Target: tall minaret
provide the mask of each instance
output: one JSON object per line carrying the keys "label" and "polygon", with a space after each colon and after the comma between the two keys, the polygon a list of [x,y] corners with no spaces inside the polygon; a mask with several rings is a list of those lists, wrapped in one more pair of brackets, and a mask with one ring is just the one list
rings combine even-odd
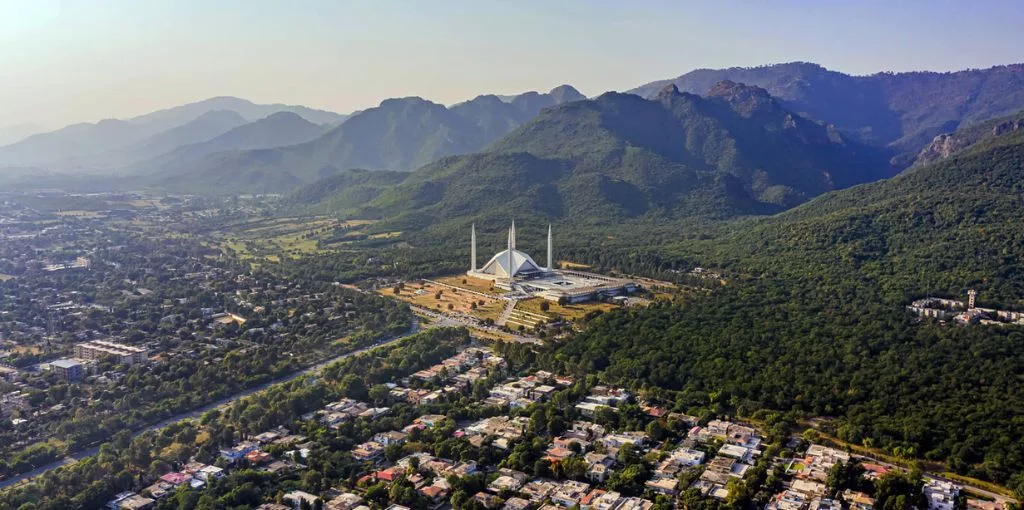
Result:
{"label": "tall minaret", "polygon": [[516,233],[514,219],[512,220],[511,229],[511,249],[514,250],[516,249]]}
{"label": "tall minaret", "polygon": [[512,277],[512,271],[513,257],[512,255],[514,243],[514,222],[513,227],[509,229],[506,254],[507,252],[507,275],[511,283]]}
{"label": "tall minaret", "polygon": [[477,269],[477,254],[476,245],[475,222],[471,226],[471,271],[475,272]]}
{"label": "tall minaret", "polygon": [[553,269],[552,250],[552,228],[550,224],[549,225],[547,241],[547,268],[549,272]]}

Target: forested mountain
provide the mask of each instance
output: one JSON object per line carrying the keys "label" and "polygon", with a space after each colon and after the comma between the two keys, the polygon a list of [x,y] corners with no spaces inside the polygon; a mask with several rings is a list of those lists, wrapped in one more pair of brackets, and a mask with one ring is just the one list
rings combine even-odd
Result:
{"label": "forested mountain", "polygon": [[384,190],[398,184],[411,174],[407,172],[377,171],[353,169],[317,181],[299,188],[290,194],[288,198],[289,204],[300,209],[316,213],[337,214],[355,210],[379,196]]}
{"label": "forested mountain", "polygon": [[1008,116],[994,119],[970,126],[952,133],[945,133],[937,136],[914,157],[913,164],[921,165],[945,159],[976,144],[1017,130],[1024,129],[1024,111]]}
{"label": "forested mountain", "polygon": [[836,125],[840,131],[861,141],[879,146],[890,146],[898,154],[915,153],[938,134],[1024,109],[1024,64],[942,73],[930,72],[880,73],[867,76],[853,76],[826,69],[816,64],[796,62],[754,68],[706,69],[696,70],[673,79],[653,82],[630,91],[645,97],[651,97],[669,84],[675,84],[680,90],[702,94],[724,79],[764,87],[787,108],[820,121]]}
{"label": "forested mountain", "polygon": [[[34,135],[14,144],[0,147],[0,167],[37,166],[53,170],[106,170],[110,167],[127,164],[126,155],[146,144],[148,138],[166,133],[165,140],[180,140],[180,144],[171,146],[155,142],[152,149],[142,149],[144,159],[175,149],[178,145],[189,144],[207,140],[222,133],[225,129],[208,136],[210,132],[202,129],[211,125],[208,121],[195,124],[200,130],[192,133],[182,128],[204,116],[212,115],[223,120],[226,116],[224,112],[232,112],[243,120],[239,125],[266,117],[277,112],[292,112],[316,124],[341,122],[346,116],[305,107],[279,104],[262,105],[234,97],[217,97],[139,116],[125,120],[109,119],[94,123],[80,123],[54,131]],[[129,162],[137,160],[129,156]]]}
{"label": "forested mountain", "polygon": [[883,152],[847,140],[835,131],[788,112],[761,89],[723,81],[704,98],[668,87],[650,101],[631,94],[607,93],[594,100],[572,102],[544,110],[537,118],[506,136],[481,153],[444,159],[418,170],[397,187],[386,191],[365,210],[366,214],[394,216],[409,213],[414,217],[442,219],[468,215],[500,215],[516,209],[550,217],[607,221],[650,214],[676,216],[700,215],[718,217],[778,211],[824,192],[891,175]]}
{"label": "forested mountain", "polygon": [[520,95],[507,102],[492,96],[481,96],[450,108],[416,97],[385,100],[377,107],[362,111],[317,139],[304,143],[277,149],[215,153],[196,162],[187,182],[194,183],[196,192],[206,189],[205,181],[229,183],[235,175],[233,190],[250,191],[268,188],[265,182],[249,180],[257,176],[268,178],[280,183],[288,181],[300,185],[350,169],[409,171],[447,156],[474,152],[533,117],[543,108],[563,101],[580,100],[583,96],[570,87],[562,86],[547,94],[529,93]]}
{"label": "forested mountain", "polygon": [[[824,429],[849,442],[881,447],[904,456],[947,461],[954,471],[1000,482],[1024,470],[1024,444],[1018,439],[1024,401],[1024,332],[1018,327],[952,327],[913,320],[903,309],[910,300],[929,294],[961,297],[969,287],[979,290],[981,304],[1024,308],[1024,210],[1019,206],[1024,187],[1024,131],[992,139],[940,163],[910,170],[894,178],[831,193],[771,218],[735,221],[664,250],[662,260],[681,258],[693,264],[723,267],[733,275],[729,284],[708,298],[609,315],[563,346],[556,357],[564,370],[605,371],[606,376],[633,386],[655,385],[683,392],[677,404],[735,409],[746,415],[767,408],[827,417]],[[638,247],[620,259],[641,263],[648,248]],[[576,249],[573,259],[592,260],[598,247]]]}
{"label": "forested mountain", "polygon": [[238,126],[211,139],[192,144],[176,146],[176,149],[135,165],[135,172],[156,173],[164,177],[188,172],[191,164],[205,156],[213,153],[237,150],[248,150],[279,147],[308,141],[324,133],[325,127],[308,121],[295,113],[282,111],[251,123]]}

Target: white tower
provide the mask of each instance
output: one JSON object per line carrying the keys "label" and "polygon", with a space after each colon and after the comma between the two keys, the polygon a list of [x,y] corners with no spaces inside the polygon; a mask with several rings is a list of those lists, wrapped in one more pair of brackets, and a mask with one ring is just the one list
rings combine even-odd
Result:
{"label": "white tower", "polygon": [[977,291],[973,289],[968,290],[968,310],[975,309],[975,303],[976,299]]}
{"label": "white tower", "polygon": [[471,271],[475,272],[477,269],[477,252],[475,228],[475,222],[471,226]]}
{"label": "white tower", "polygon": [[553,270],[552,247],[552,228],[550,224],[549,225],[547,241],[547,267],[548,271]]}
{"label": "white tower", "polygon": [[513,273],[513,268],[512,270],[513,260],[514,234],[514,220],[512,227],[509,229],[506,254],[507,252],[507,265],[506,270],[509,281],[511,284]]}

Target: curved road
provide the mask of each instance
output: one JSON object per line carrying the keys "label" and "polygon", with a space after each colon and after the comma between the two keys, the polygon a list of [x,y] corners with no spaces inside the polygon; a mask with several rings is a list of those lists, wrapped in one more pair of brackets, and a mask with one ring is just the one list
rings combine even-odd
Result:
{"label": "curved road", "polygon": [[[307,374],[319,372],[327,366],[337,361],[395,343],[420,331],[419,323],[414,317],[413,325],[408,332],[389,339],[381,341],[370,346],[345,353],[326,360],[287,375],[242,391],[190,411],[184,412],[154,424],[133,430],[133,438],[147,432],[157,430],[182,420],[196,418],[211,410],[224,407],[235,401],[263,390],[273,385],[290,381]],[[90,456],[97,454],[102,443],[74,452],[62,459],[54,461],[28,472],[0,481],[0,490],[23,482],[40,475],[49,470],[72,463]]]}

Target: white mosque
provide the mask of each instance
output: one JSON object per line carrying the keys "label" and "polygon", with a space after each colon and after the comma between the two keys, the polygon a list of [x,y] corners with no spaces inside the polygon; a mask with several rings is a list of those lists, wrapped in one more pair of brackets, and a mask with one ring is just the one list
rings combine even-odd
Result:
{"label": "white mosque", "polygon": [[552,227],[548,225],[546,265],[542,267],[528,254],[516,249],[516,229],[514,220],[508,232],[507,248],[491,257],[481,268],[477,264],[477,257],[475,223],[471,228],[471,267],[467,275],[473,277],[493,281],[496,286],[514,292],[521,297],[539,296],[555,302],[578,302],[624,295],[636,290],[636,283],[630,280],[609,277],[578,271],[556,270],[553,265]]}

